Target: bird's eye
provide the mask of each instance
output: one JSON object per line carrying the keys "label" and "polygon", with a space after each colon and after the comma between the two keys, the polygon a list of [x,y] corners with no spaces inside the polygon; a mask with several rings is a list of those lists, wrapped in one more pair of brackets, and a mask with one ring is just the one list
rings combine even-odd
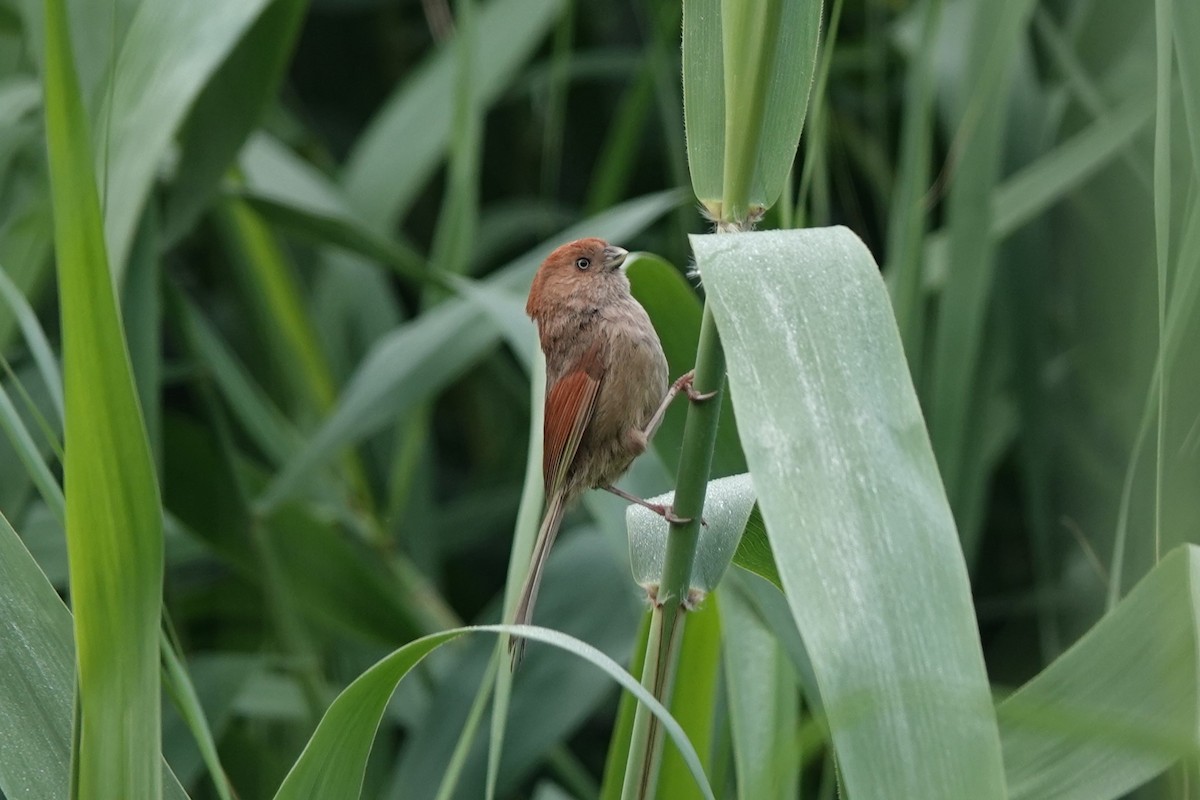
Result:
{"label": "bird's eye", "polygon": [[576,260],[575,265],[581,270],[585,270],[589,268],[590,264],[590,259],[585,257],[581,257]]}

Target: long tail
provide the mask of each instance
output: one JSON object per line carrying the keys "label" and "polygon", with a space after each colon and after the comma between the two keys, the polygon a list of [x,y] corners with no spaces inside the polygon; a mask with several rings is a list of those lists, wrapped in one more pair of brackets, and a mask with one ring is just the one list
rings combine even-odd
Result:
{"label": "long tail", "polygon": [[[523,625],[530,624],[548,554],[559,530],[565,510],[565,496],[563,490],[559,489],[552,494],[548,500],[535,544],[530,567],[525,579],[519,603],[516,608],[513,624]],[[510,640],[511,669],[515,671],[523,658],[526,644],[526,639],[515,637]]]}

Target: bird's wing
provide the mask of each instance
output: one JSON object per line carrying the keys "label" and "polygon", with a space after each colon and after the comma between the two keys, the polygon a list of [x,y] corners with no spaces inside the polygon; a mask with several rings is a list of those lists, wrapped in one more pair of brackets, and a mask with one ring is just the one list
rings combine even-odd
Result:
{"label": "bird's wing", "polygon": [[604,365],[603,338],[599,339],[585,352],[576,365],[554,384],[547,393],[545,403],[544,427],[543,473],[547,496],[552,495],[554,487],[563,485],[584,433],[593,415],[605,370]]}

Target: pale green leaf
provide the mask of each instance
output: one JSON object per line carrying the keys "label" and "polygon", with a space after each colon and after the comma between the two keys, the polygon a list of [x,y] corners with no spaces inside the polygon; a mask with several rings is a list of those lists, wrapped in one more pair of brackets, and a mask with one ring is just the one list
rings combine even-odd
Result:
{"label": "pale green leaf", "polygon": [[869,251],[844,228],[691,237],[725,347],[738,426],[786,596],[814,667],[846,791],[854,797],[1003,798],[1004,785],[999,742],[962,553],[910,379],[884,285]]}

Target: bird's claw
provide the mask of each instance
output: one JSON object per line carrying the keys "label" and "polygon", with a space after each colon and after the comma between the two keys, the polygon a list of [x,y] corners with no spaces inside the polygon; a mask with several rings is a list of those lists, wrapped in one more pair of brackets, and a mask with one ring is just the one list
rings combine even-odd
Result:
{"label": "bird's claw", "polygon": [[[663,506],[659,505],[654,510],[658,513],[668,522],[672,524],[682,525],[690,523],[693,519],[692,517],[681,517],[675,513],[673,506]],[[702,526],[708,527],[707,522],[702,516],[700,520]]]}
{"label": "bird's claw", "polygon": [[691,402],[697,403],[706,401],[716,396],[718,392],[715,390],[710,392],[702,393],[695,389],[693,384],[695,375],[695,371],[693,368],[676,380],[674,387],[677,391],[684,391]]}
{"label": "bird's claw", "polygon": [[663,517],[670,524],[682,525],[692,522],[691,518],[681,517],[675,513],[673,506],[667,506],[656,504],[651,509],[656,513]]}

